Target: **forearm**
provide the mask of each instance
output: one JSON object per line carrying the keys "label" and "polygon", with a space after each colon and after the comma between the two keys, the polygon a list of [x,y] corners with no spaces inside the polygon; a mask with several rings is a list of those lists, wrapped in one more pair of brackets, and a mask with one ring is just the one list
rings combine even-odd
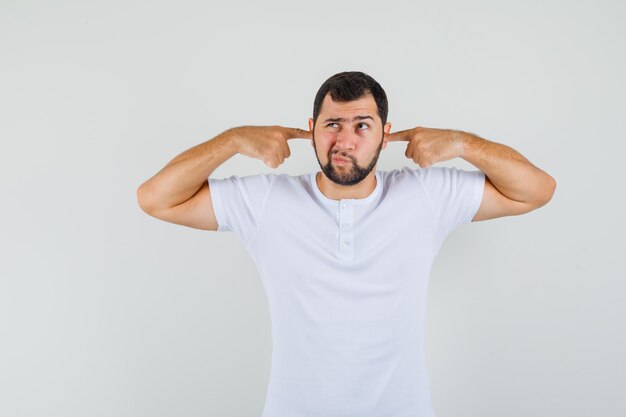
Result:
{"label": "forearm", "polygon": [[538,206],[545,204],[552,197],[556,184],[553,178],[545,172],[534,165],[518,152],[508,146],[487,140],[466,132],[455,131],[454,134],[458,135],[463,146],[461,157],[482,171],[496,188],[504,195],[510,199]]}
{"label": "forearm", "polygon": [[137,195],[140,206],[145,210],[164,209],[173,207],[186,201],[196,193],[215,169],[233,156],[238,153],[236,141],[231,129],[230,129],[207,141],[191,148],[177,156],[156,174],[140,186],[137,191]]}

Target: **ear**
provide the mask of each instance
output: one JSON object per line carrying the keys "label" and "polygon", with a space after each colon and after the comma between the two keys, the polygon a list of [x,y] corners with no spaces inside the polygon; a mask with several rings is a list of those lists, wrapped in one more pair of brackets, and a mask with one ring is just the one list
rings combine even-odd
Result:
{"label": "ear", "polygon": [[383,128],[384,134],[382,149],[385,149],[387,144],[387,137],[390,133],[392,124],[390,122],[386,122]]}
{"label": "ear", "polygon": [[[310,118],[308,119],[308,123],[309,131],[312,132],[313,130],[314,122],[312,118]],[[313,140],[311,140],[311,146],[314,147],[313,142]]]}

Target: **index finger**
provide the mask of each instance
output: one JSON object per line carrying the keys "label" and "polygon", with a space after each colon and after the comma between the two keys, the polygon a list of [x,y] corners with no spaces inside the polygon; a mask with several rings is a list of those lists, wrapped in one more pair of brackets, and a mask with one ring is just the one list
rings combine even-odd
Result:
{"label": "index finger", "polygon": [[387,141],[409,141],[411,137],[412,131],[412,129],[408,129],[400,131],[391,133],[391,134],[386,135],[387,139]]}
{"label": "index finger", "polygon": [[287,132],[288,139],[301,138],[308,139],[312,139],[312,135],[310,131],[301,129],[299,128],[286,128]]}

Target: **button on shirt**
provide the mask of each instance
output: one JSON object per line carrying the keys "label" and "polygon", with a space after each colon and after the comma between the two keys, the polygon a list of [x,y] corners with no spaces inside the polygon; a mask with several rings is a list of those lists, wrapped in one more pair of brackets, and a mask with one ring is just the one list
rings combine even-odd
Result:
{"label": "button on shirt", "polygon": [[425,356],[424,330],[428,279],[433,261],[445,237],[457,226],[470,222],[477,211],[483,195],[485,176],[481,171],[465,171],[454,168],[435,167],[411,169],[407,167],[390,171],[376,171],[376,188],[366,198],[333,200],[323,195],[316,184],[316,172],[295,176],[284,174],[266,174],[218,179],[208,178],[219,231],[233,231],[256,263],[268,299],[273,339],[272,364],[263,417],[327,417],[334,416],[393,417],[434,417],[430,399]]}

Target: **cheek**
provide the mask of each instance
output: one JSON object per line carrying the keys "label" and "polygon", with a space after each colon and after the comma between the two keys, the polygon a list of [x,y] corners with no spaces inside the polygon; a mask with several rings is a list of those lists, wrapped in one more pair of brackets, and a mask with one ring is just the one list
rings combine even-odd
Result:
{"label": "cheek", "polygon": [[317,136],[316,134],[315,141],[315,147],[317,148],[317,152],[321,154],[326,155],[330,152],[334,143],[334,137],[327,135],[323,135]]}

